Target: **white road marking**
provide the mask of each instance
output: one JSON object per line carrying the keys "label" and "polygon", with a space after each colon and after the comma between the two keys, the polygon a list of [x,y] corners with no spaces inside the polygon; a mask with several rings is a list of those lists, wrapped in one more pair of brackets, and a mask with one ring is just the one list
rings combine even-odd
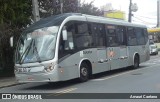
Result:
{"label": "white road marking", "polygon": [[106,79],[93,79],[90,81],[101,81]]}
{"label": "white road marking", "polygon": [[152,65],[157,63],[147,62],[149,63],[143,63],[143,65]]}
{"label": "white road marking", "polygon": [[68,89],[57,92],[55,93],[64,93],[72,91],[78,89],[76,88],[72,88]]}
{"label": "white road marking", "polygon": [[71,88],[67,89],[64,90],[60,91],[59,91],[55,93],[47,95],[48,96],[58,96],[63,94],[68,93],[77,89],[78,88]]}
{"label": "white road marking", "polygon": [[63,94],[68,93],[77,89],[78,88],[73,88],[65,90],[59,92],[55,92],[57,93],[53,95],[55,96],[58,96]]}

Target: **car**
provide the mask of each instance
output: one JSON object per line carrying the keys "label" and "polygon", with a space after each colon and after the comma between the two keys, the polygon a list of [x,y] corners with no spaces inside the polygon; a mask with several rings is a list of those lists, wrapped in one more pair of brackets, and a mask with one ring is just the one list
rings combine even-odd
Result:
{"label": "car", "polygon": [[153,40],[150,40],[150,47],[149,45],[150,51],[150,55],[158,55],[158,49]]}

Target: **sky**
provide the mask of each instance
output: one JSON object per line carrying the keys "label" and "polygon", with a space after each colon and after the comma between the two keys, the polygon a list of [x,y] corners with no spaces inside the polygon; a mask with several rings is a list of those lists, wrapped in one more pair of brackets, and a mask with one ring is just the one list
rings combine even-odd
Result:
{"label": "sky", "polygon": [[[138,7],[138,11],[137,12],[133,12],[134,16],[133,18],[132,16],[132,22],[135,23],[139,24],[143,24],[149,27],[155,27],[157,24],[157,0],[132,0],[132,3],[136,3]],[[121,10],[125,12],[126,14],[126,19],[128,19],[128,15],[129,3],[130,0],[95,0],[94,1],[93,5],[94,4],[95,6],[100,8],[102,6],[106,5],[107,3],[111,3],[113,8],[117,10]],[[85,1],[86,2],[90,2],[94,0],[85,0]],[[84,0],[81,0],[83,1],[84,1]]]}

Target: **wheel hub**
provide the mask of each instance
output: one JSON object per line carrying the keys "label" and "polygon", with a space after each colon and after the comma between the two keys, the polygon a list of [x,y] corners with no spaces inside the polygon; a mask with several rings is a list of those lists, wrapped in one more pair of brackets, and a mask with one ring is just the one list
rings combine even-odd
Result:
{"label": "wheel hub", "polygon": [[87,69],[85,68],[83,68],[82,67],[81,72],[83,76],[87,76]]}

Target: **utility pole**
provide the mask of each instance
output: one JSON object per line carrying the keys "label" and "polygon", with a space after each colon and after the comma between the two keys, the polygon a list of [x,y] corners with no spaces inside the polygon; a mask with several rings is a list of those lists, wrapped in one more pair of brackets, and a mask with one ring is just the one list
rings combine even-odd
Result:
{"label": "utility pole", "polygon": [[131,22],[132,21],[131,16],[132,18],[132,12],[131,8],[132,4],[132,0],[130,0],[129,7],[129,11],[128,18],[128,22]]}
{"label": "utility pole", "polygon": [[80,2],[82,1],[78,0],[78,14],[80,12],[80,8],[81,4]]}
{"label": "utility pole", "polygon": [[60,0],[60,11],[62,15],[63,12],[63,0]]}
{"label": "utility pole", "polygon": [[159,14],[160,10],[160,0],[157,0],[157,27],[160,27],[160,12]]}
{"label": "utility pole", "polygon": [[138,8],[138,7],[136,3],[132,3],[132,0],[130,0],[129,9],[128,22],[132,22],[132,16],[133,16],[132,12],[137,12]]}
{"label": "utility pole", "polygon": [[39,21],[40,20],[39,11],[38,0],[32,0],[33,12],[34,22]]}

